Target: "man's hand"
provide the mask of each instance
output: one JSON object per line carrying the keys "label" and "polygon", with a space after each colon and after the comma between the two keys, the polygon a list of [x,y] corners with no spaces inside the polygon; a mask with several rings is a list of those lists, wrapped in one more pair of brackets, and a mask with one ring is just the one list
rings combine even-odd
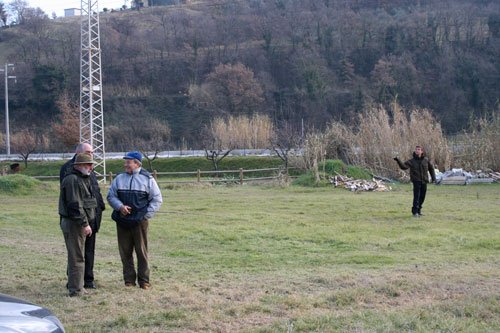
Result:
{"label": "man's hand", "polygon": [[126,205],[122,205],[120,208],[120,214],[123,216],[129,215],[131,212],[131,207]]}
{"label": "man's hand", "polygon": [[92,234],[92,230],[90,226],[88,224],[87,226],[83,228],[84,235],[87,237],[91,236]]}

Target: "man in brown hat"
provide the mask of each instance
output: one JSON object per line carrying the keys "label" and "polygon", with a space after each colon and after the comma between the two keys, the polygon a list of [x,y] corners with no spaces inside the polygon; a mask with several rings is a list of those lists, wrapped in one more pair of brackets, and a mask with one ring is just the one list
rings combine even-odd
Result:
{"label": "man in brown hat", "polygon": [[[85,239],[85,265],[84,284],[84,288],[89,289],[95,289],[96,285],[94,281],[94,263],[95,255],[96,235],[100,228],[102,217],[102,213],[105,209],[105,204],[102,197],[97,177],[93,170],[90,175],[93,190],[97,201],[96,217],[93,223],[90,225],[92,229],[92,234]],[[84,153],[92,157],[93,155],[93,149],[91,145],[87,143],[79,143],[75,150],[75,155],[62,166],[60,170],[60,184],[65,177],[73,172],[73,164],[78,154]]]}
{"label": "man in brown hat", "polygon": [[66,176],[61,183],[59,203],[59,214],[61,218],[60,224],[65,240],[68,256],[67,260],[69,296],[78,296],[86,293],[84,286],[84,275],[85,261],[84,257],[85,249],[85,239],[93,234],[91,226],[96,217],[97,200],[96,199],[90,176],[92,172],[94,162],[90,156],[86,154],[78,154],[74,160],[72,173]]}

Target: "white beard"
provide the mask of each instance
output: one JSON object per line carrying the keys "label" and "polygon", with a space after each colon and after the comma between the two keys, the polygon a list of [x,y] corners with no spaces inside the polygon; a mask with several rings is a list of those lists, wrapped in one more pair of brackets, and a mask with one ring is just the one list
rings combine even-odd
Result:
{"label": "white beard", "polygon": [[80,166],[79,165],[78,169],[83,175],[88,176],[89,176],[92,171],[92,169],[86,167]]}

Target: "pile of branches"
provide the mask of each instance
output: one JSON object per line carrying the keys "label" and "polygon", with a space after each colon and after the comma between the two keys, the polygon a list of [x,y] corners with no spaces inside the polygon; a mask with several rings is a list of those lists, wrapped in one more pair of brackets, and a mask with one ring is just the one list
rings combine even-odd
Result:
{"label": "pile of branches", "polygon": [[493,179],[494,179],[495,182],[500,182],[500,172],[492,172],[488,174],[490,175],[489,176]]}
{"label": "pile of branches", "polygon": [[330,183],[337,187],[344,188],[349,190],[353,192],[365,191],[382,192],[390,191],[392,189],[388,186],[386,186],[383,180],[372,179],[372,181],[361,179],[356,179],[340,175],[330,177]]}

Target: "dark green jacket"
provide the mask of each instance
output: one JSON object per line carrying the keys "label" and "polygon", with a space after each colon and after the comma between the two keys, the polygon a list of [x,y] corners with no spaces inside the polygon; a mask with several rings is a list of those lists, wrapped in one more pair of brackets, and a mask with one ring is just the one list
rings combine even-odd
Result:
{"label": "dark green jacket", "polygon": [[[93,189],[93,193],[96,198],[97,202],[96,217],[93,225],[92,223],[91,225],[93,233],[99,232],[102,217],[102,213],[105,209],[105,204],[103,199],[101,193],[96,175],[94,171],[93,171],[90,176]],[[60,183],[62,183],[63,179],[68,175],[72,174],[74,169],[73,164],[76,158],[76,153],[72,159],[68,160],[60,169]]]}
{"label": "dark green jacket", "polygon": [[429,179],[428,174],[430,173],[432,181],[434,183],[436,179],[435,176],[435,172],[433,167],[429,160],[425,155],[425,154],[419,157],[413,152],[413,158],[403,163],[397,157],[396,160],[400,168],[404,170],[410,169],[410,178],[412,182],[417,181],[428,183]]}
{"label": "dark green jacket", "polygon": [[85,227],[92,224],[96,217],[97,202],[92,188],[91,177],[83,175],[77,170],[73,170],[73,172],[64,178],[61,184],[59,204],[59,213],[61,217],[67,218],[72,220],[79,224],[80,226]]}

